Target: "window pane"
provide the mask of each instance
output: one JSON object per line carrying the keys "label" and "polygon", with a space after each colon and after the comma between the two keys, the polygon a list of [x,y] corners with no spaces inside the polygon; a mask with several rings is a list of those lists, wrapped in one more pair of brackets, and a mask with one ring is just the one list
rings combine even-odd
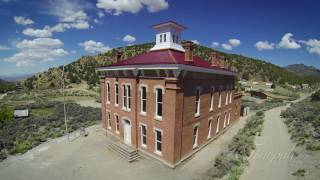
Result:
{"label": "window pane", "polygon": [[158,111],[157,114],[158,116],[162,116],[162,104],[161,103],[157,103],[158,107]]}
{"label": "window pane", "polygon": [[146,144],[146,136],[143,136],[142,139],[143,143],[142,141],[142,144]]}
{"label": "window pane", "polygon": [[162,144],[159,142],[157,142],[157,151],[161,151],[160,152],[162,151],[162,146],[161,148]]}
{"label": "window pane", "polygon": [[146,99],[146,87],[142,87],[142,99]]}
{"label": "window pane", "polygon": [[145,112],[146,112],[146,100],[143,100],[142,103],[142,111]]}
{"label": "window pane", "polygon": [[157,102],[162,102],[162,89],[157,89]]}
{"label": "window pane", "polygon": [[162,136],[160,131],[156,131],[156,137],[157,135],[156,139],[157,137],[157,141],[162,141],[162,137],[160,136]]}

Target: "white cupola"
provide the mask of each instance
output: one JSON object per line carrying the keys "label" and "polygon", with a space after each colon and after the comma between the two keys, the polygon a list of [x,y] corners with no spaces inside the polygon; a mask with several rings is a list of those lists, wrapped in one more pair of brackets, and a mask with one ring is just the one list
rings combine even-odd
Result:
{"label": "white cupola", "polygon": [[167,49],[173,49],[184,52],[185,51],[183,47],[181,45],[181,37],[182,31],[186,29],[185,27],[177,23],[172,21],[168,21],[168,22],[157,24],[152,26],[155,31],[157,32],[156,37],[156,43],[154,47],[149,50],[152,51]]}

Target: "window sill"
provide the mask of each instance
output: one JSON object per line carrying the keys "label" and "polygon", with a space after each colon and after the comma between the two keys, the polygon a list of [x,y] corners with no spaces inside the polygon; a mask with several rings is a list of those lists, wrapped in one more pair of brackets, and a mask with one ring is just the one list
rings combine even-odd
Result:
{"label": "window sill", "polygon": [[157,116],[157,114],[154,118],[155,120],[162,121],[162,117],[161,116]]}
{"label": "window sill", "polygon": [[198,144],[194,145],[193,144],[193,149],[196,149],[198,146]]}
{"label": "window sill", "polygon": [[198,117],[200,117],[200,113],[196,114],[193,116],[197,118]]}
{"label": "window sill", "polygon": [[126,112],[131,112],[131,109],[127,109],[123,107],[120,109]]}
{"label": "window sill", "polygon": [[119,107],[119,104],[114,104],[115,107]]}
{"label": "window sill", "polygon": [[108,126],[108,129],[111,130],[111,126]]}
{"label": "window sill", "polygon": [[162,156],[162,152],[158,151],[155,151],[154,153],[160,156]]}
{"label": "window sill", "polygon": [[214,110],[213,109],[209,109],[209,112],[213,112]]}
{"label": "window sill", "polygon": [[146,116],[148,114],[145,112],[140,112],[139,114],[142,116]]}
{"label": "window sill", "polygon": [[145,148],[146,149],[147,149],[147,145],[145,144],[141,144],[141,147]]}
{"label": "window sill", "polygon": [[116,131],[116,134],[119,134],[119,131]]}
{"label": "window sill", "polygon": [[110,101],[107,101],[106,104],[110,105]]}

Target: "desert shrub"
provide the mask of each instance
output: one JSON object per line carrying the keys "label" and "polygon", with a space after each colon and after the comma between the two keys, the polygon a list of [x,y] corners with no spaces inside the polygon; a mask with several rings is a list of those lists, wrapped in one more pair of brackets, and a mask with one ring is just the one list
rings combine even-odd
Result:
{"label": "desert shrub", "polygon": [[24,153],[30,149],[31,147],[30,143],[27,141],[23,141],[25,142],[20,142],[16,143],[13,150],[12,149],[12,154],[23,153]]}
{"label": "desert shrub", "polygon": [[316,91],[316,92],[312,94],[311,99],[314,101],[320,101],[320,90]]}

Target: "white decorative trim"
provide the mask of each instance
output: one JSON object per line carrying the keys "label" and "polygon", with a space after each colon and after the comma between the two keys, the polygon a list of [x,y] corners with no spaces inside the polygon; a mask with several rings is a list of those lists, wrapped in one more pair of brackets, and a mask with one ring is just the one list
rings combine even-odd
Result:
{"label": "white decorative trim", "polygon": [[164,86],[160,85],[155,85],[153,89],[155,89],[153,91],[155,94],[157,89],[162,89],[162,94],[165,94],[165,90]]}
{"label": "white decorative trim", "polygon": [[139,90],[140,92],[142,87],[146,87],[146,92],[148,92],[148,85],[143,83],[144,84],[139,84],[138,88],[139,86]]}

